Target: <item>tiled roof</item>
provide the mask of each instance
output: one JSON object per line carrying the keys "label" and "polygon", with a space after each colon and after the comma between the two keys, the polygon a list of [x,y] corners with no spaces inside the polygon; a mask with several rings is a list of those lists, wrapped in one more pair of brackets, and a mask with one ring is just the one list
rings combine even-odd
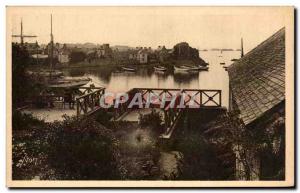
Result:
{"label": "tiled roof", "polygon": [[267,111],[285,99],[285,28],[283,28],[263,42],[229,67],[228,70],[233,97],[239,109],[241,118],[245,124],[248,124],[261,116]]}

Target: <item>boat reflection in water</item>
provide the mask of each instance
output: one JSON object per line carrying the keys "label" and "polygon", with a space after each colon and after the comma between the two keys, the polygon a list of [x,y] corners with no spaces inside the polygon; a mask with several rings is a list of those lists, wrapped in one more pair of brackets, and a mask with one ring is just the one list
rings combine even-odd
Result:
{"label": "boat reflection in water", "polygon": [[51,88],[63,88],[68,89],[80,87],[85,85],[92,79],[88,78],[77,78],[67,77],[69,78],[64,78],[56,80],[55,79],[52,83],[50,80],[48,87]]}

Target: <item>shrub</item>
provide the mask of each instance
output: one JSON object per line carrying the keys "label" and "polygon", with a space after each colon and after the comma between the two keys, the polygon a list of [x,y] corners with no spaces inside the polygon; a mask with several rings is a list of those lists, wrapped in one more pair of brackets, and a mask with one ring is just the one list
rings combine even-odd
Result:
{"label": "shrub", "polygon": [[162,118],[161,114],[153,109],[152,109],[150,114],[144,114],[146,115],[140,114],[139,117],[139,123],[141,127],[150,127],[156,129],[156,131],[160,133],[162,128]]}
{"label": "shrub", "polygon": [[67,118],[63,123],[57,123],[54,139],[51,140],[50,164],[56,169],[59,179],[64,180],[105,180],[120,179],[117,162],[119,154],[117,149],[118,143],[111,130],[107,129],[103,126],[92,119],[77,120],[76,118]]}
{"label": "shrub", "polygon": [[13,110],[12,117],[12,129],[15,130],[28,130],[34,126],[40,126],[44,124],[44,121],[42,120],[40,120],[32,116],[32,114],[25,114],[17,110]]}
{"label": "shrub", "polygon": [[81,62],[85,60],[87,56],[86,55],[84,52],[80,51],[72,51],[70,55],[70,62],[73,63]]}
{"label": "shrub", "polygon": [[26,115],[19,113],[15,113],[13,117],[13,123],[14,127],[13,134],[12,157],[12,172],[14,180],[30,180],[35,178],[45,180],[106,180],[120,179],[118,160],[119,155],[118,146],[118,142],[111,131],[92,119],[85,119],[79,120],[75,118],[66,117],[63,122],[46,123],[42,121],[34,119],[31,115]]}

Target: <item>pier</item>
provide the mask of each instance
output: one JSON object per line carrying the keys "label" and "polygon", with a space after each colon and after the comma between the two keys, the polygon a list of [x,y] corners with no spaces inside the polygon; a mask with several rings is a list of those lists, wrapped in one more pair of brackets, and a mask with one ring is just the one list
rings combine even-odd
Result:
{"label": "pier", "polygon": [[[78,90],[71,90],[72,96],[68,96],[63,92],[55,92],[61,94],[46,94],[37,97],[35,101],[39,101],[40,103],[47,104],[51,103],[52,107],[50,108],[44,108],[34,111],[35,116],[46,119],[48,118],[51,123],[51,116],[55,116],[56,121],[62,119],[63,115],[75,116],[80,119],[84,119],[86,117],[91,116],[101,110],[112,113],[111,121],[120,121],[139,122],[139,114],[149,114],[153,108],[154,109],[161,114],[163,120],[164,130],[160,138],[170,138],[178,122],[184,111],[190,108],[195,109],[222,109],[222,94],[221,90],[183,89],[173,89],[151,88],[135,88],[131,89],[127,92],[128,96],[128,100],[124,102],[120,102],[116,108],[114,108],[116,101],[115,99],[109,102],[105,102],[106,104],[110,103],[111,107],[109,108],[103,108],[100,104],[101,97],[105,95],[105,87],[79,87]],[[141,104],[130,107],[130,103],[137,94],[141,96],[142,100]],[[43,117],[40,115],[44,110],[48,110],[48,117]],[[148,102],[149,97],[156,97],[155,101]],[[164,96],[167,99],[164,104],[161,105]],[[25,109],[24,112],[30,112],[30,109]],[[193,106],[188,106],[191,102],[193,100]],[[74,95],[79,91],[80,95]]]}
{"label": "pier", "polygon": [[[123,103],[122,103],[116,108],[105,109],[106,111],[111,110],[113,111],[113,120],[118,121],[129,120],[134,122],[138,122],[138,114],[145,114],[149,113],[149,108],[158,109],[162,114],[164,126],[164,131],[161,136],[163,138],[170,138],[173,132],[180,117],[186,108],[185,108],[193,98],[195,105],[191,108],[202,109],[218,109],[222,108],[221,94],[221,90],[212,90],[190,89],[171,89],[149,88],[134,88],[127,92],[130,99]],[[95,88],[95,89],[77,98],[76,99],[77,113],[77,117],[89,116],[101,109],[100,103],[99,101],[101,96],[105,95],[105,88]],[[140,94],[142,97],[142,104],[143,108],[139,109],[134,106],[130,109],[129,104],[135,94]],[[163,105],[158,105],[162,100],[163,95],[169,98],[173,98],[175,104],[173,104],[175,108],[172,108],[172,102],[168,101]],[[157,97],[157,103],[152,103],[147,106],[147,100],[150,96],[149,95]],[[180,105],[180,101],[182,106],[178,107]]]}

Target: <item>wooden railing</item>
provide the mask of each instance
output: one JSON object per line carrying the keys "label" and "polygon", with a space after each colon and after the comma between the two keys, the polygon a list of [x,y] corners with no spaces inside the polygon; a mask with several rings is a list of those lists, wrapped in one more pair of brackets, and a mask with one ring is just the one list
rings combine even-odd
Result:
{"label": "wooden railing", "polygon": [[[185,108],[217,108],[222,106],[221,90],[212,90],[190,89],[169,89],[147,88],[136,88],[137,91],[141,93],[142,97],[143,103],[149,103],[149,100],[157,102],[157,105],[155,102],[149,106],[153,108],[162,108],[164,113],[164,131],[161,136],[163,138],[169,138],[172,134]],[[155,99],[150,99],[150,97],[155,97]],[[162,101],[166,99],[168,101]],[[162,103],[165,105],[160,105]]]}
{"label": "wooden railing", "polygon": [[181,95],[176,95],[176,97],[173,102],[173,105],[171,101],[168,101],[166,106],[163,110],[164,114],[164,131],[163,135],[165,135],[165,136],[170,134],[174,128],[174,127],[180,116],[183,110],[183,108],[178,108],[178,104],[179,105],[181,101],[183,96]]}
{"label": "wooden railing", "polygon": [[[138,91],[140,90],[134,88],[132,89],[127,92],[128,96],[128,100],[126,102],[122,103],[121,102],[118,106],[118,108],[114,108],[113,106],[113,116],[115,120],[117,119],[125,113],[126,113],[132,110],[133,109],[137,108],[136,107],[130,108],[128,108],[129,105],[136,93],[140,92]],[[115,104],[116,101],[114,100],[113,104]]]}
{"label": "wooden railing", "polygon": [[50,94],[44,94],[36,97],[34,97],[36,98],[28,103],[31,104],[38,106],[47,107],[52,107],[56,104],[61,104],[61,107],[64,107],[64,96],[60,95]]}
{"label": "wooden railing", "polygon": [[167,98],[171,98],[175,95],[180,94],[184,97],[182,105],[186,106],[190,104],[194,107],[198,108],[203,107],[221,107],[222,105],[221,90],[214,90],[192,89],[170,89],[150,88],[136,88],[142,95],[143,102],[146,103],[150,96],[148,95],[156,96],[157,102],[161,103],[163,99],[163,97]]}
{"label": "wooden railing", "polygon": [[[133,108],[128,108],[130,103],[135,95],[138,93],[142,96],[143,107],[147,107],[146,104],[149,103],[149,97],[156,97],[157,104],[151,100],[151,104],[147,104],[149,108],[161,108],[164,110],[165,118],[165,123],[166,131],[168,131],[177,120],[178,116],[181,112],[183,108],[189,108],[192,103],[192,108],[202,108],[221,107],[221,90],[212,90],[190,89],[170,89],[148,88],[135,88],[127,91],[128,97],[128,101],[119,103],[117,108],[112,107],[113,116],[115,120],[126,113],[131,111],[133,109],[138,108],[138,106],[133,106]],[[100,109],[100,99],[105,93],[105,88],[92,88],[88,87],[81,89],[85,89],[84,94],[76,99],[77,112],[77,116],[88,115]],[[174,100],[174,96],[176,95],[175,104],[171,104],[170,100]],[[114,99],[113,106],[116,102]],[[165,105],[161,105],[162,101]],[[165,98],[167,101],[163,102]],[[177,107],[179,105],[182,107]]]}
{"label": "wooden railing", "polygon": [[100,108],[100,100],[102,96],[105,92],[105,88],[96,88],[97,87],[90,89],[91,88],[86,89],[86,94],[80,96],[75,99],[76,100],[77,116],[86,115],[92,114],[94,112]]}

